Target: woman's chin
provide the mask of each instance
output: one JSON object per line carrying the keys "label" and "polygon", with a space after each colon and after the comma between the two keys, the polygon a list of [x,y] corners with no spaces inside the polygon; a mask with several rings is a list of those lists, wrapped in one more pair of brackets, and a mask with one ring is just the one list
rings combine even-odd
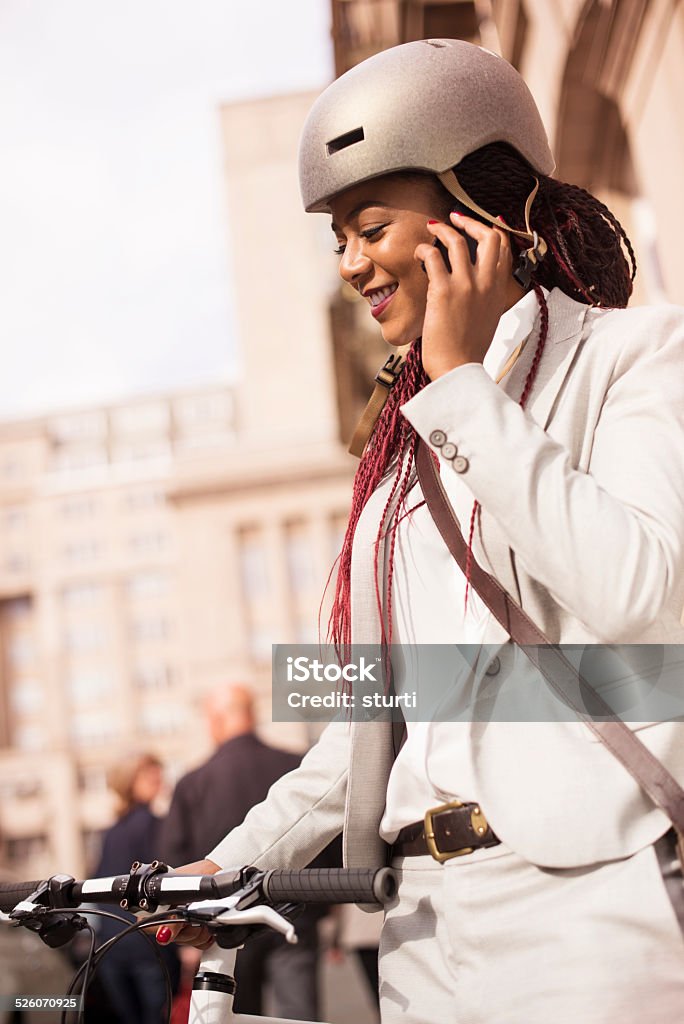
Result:
{"label": "woman's chin", "polygon": [[412,331],[403,329],[398,325],[393,325],[389,323],[385,325],[380,325],[383,339],[389,346],[397,348],[411,344],[416,338],[420,336],[420,327]]}

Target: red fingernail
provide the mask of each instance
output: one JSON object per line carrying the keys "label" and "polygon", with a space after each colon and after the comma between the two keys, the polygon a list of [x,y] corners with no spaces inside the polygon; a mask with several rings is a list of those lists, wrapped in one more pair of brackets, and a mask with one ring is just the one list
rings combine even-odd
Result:
{"label": "red fingernail", "polygon": [[452,216],[461,217],[464,215],[458,211],[454,210],[453,212],[452,210]]}
{"label": "red fingernail", "polygon": [[429,219],[427,223],[430,225],[439,223],[440,222],[436,219]]}
{"label": "red fingernail", "polygon": [[165,945],[171,940],[172,934],[170,927],[164,926],[159,928],[156,934],[156,939],[157,943]]}
{"label": "red fingernail", "polygon": [[496,218],[502,222],[502,223],[507,225],[508,226],[506,221],[502,215],[498,215],[498,218]]}

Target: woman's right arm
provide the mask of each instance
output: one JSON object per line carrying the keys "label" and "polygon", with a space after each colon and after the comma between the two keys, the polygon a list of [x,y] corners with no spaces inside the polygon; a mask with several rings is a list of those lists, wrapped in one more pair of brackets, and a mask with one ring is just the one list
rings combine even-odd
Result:
{"label": "woman's right arm", "polygon": [[[265,800],[250,811],[241,825],[234,829],[208,854],[206,860],[177,868],[179,872],[186,874],[212,874],[219,870],[249,865],[280,869],[305,867],[343,828],[349,756],[351,726],[346,722],[332,722],[325,730],[318,741],[308,752],[298,768],[278,780],[271,788]],[[175,925],[168,933],[168,942],[171,938],[204,948],[212,942],[206,929]]]}

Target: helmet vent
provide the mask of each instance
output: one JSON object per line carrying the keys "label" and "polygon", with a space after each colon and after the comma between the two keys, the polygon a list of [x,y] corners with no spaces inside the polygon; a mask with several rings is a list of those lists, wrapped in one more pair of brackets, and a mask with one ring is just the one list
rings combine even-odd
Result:
{"label": "helmet vent", "polygon": [[329,141],[326,145],[327,156],[331,156],[340,151],[364,140],[364,131],[363,127],[359,127],[343,134]]}

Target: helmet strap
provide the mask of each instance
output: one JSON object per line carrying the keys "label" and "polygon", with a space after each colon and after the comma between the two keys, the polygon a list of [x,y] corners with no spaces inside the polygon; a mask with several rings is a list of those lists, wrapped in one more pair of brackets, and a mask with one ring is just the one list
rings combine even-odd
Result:
{"label": "helmet strap", "polygon": [[[498,228],[524,239],[533,244],[521,254],[520,264],[515,273],[516,278],[523,287],[529,286],[532,271],[535,265],[543,259],[547,251],[547,244],[530,226],[530,211],[539,188],[539,180],[535,178],[535,186],[527,198],[524,211],[526,230],[522,231],[512,228],[490,214],[479,206],[466,192],[461,185],[454,171],[450,169],[437,175],[438,179],[447,191],[477,215]],[[525,278],[525,284],[519,277]]]}

